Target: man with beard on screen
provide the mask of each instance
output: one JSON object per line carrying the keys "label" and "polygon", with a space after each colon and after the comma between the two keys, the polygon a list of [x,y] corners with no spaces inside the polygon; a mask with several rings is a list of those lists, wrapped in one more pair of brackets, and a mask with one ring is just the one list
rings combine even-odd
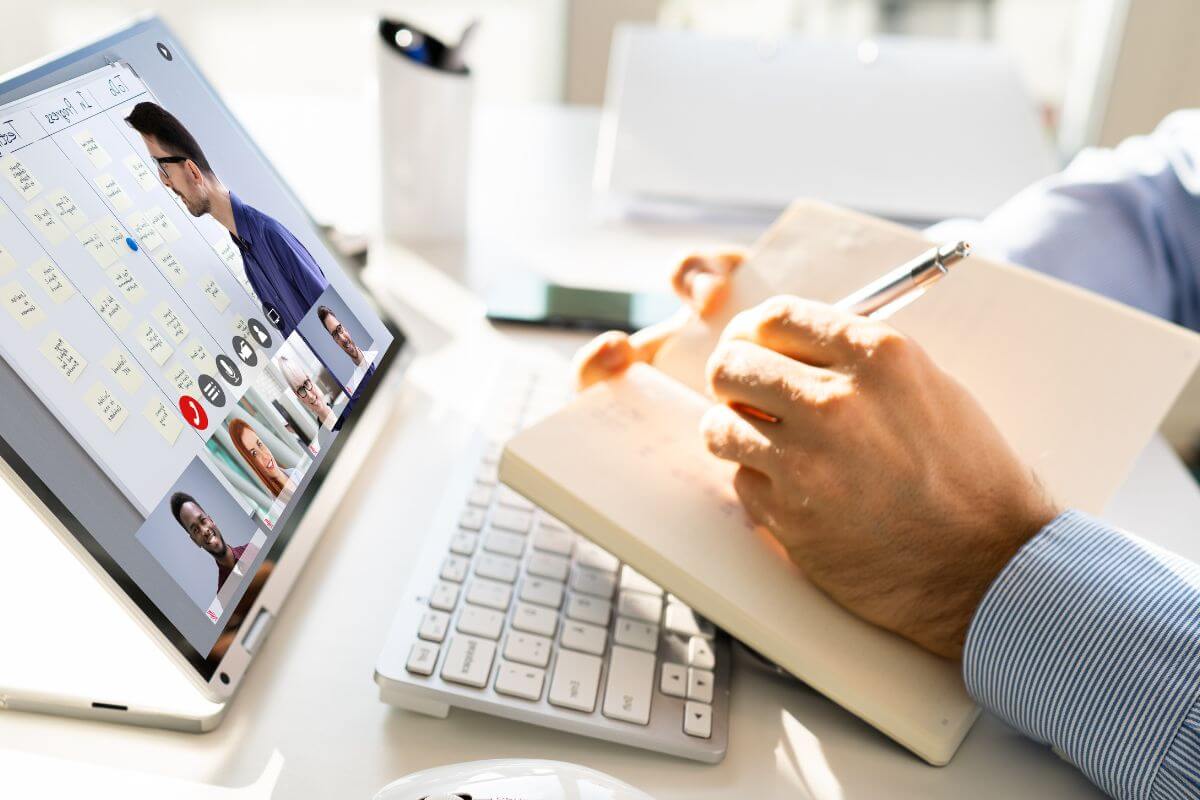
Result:
{"label": "man with beard on screen", "polygon": [[170,506],[173,515],[195,545],[203,550],[212,557],[218,569],[217,588],[218,593],[227,579],[233,572],[244,551],[250,545],[231,546],[226,543],[217,524],[204,510],[192,496],[183,492],[177,492],[171,497]]}

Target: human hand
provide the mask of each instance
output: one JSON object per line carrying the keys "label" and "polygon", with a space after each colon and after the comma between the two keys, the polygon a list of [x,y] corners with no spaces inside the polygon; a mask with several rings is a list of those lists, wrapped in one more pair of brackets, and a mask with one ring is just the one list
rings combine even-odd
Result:
{"label": "human hand", "polygon": [[[988,586],[1023,544],[1059,513],[1029,468],[1023,465],[975,399],[916,344],[887,324],[795,297],[777,297],[733,318],[707,365],[711,391],[719,403],[706,414],[701,429],[711,453],[739,464],[734,487],[751,517],[774,535],[809,579],[851,612],[946,658],[960,658],[968,625]],[[779,420],[773,423],[754,414],[756,410]]]}
{"label": "human hand", "polygon": [[676,266],[671,278],[672,288],[685,304],[685,308],[669,319],[638,331],[631,335],[618,331],[610,331],[596,337],[578,351],[574,359],[574,372],[578,389],[622,374],[631,364],[639,362],[651,363],[662,345],[695,315],[706,317],[716,312],[726,301],[731,276],[745,258],[740,250],[707,254],[694,254],[684,259]]}

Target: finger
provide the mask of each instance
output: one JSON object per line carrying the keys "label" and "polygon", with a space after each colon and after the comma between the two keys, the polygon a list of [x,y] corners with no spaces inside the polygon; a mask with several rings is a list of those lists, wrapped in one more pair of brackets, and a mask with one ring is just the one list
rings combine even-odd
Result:
{"label": "finger", "polygon": [[691,313],[686,309],[681,309],[667,319],[644,328],[630,335],[629,341],[634,351],[634,357],[636,361],[651,363],[664,343],[674,336],[691,319]]}
{"label": "finger", "polygon": [[752,520],[757,524],[773,530],[775,521],[772,509],[772,485],[770,480],[765,474],[743,465],[736,471],[733,481],[733,487],[743,506]]}
{"label": "finger", "polygon": [[[736,407],[747,406],[774,417],[789,433],[801,432],[815,410],[825,405],[832,396],[846,393],[850,388],[850,376],[794,360],[777,352],[747,341],[734,339],[720,343],[708,361],[707,370],[710,392],[717,401]],[[743,415],[754,426],[768,431],[773,423]]]}
{"label": "finger", "polygon": [[723,306],[728,296],[732,274],[741,264],[745,257],[743,251],[725,251],[711,254],[694,254],[682,260],[673,272],[671,283],[676,293],[685,303],[702,317],[711,316]]}
{"label": "finger", "polygon": [[725,405],[715,405],[707,411],[701,421],[701,433],[710,452],[718,458],[738,463],[765,474],[772,474],[774,446],[767,431],[762,430]]}
{"label": "finger", "polygon": [[777,296],[739,314],[732,319],[721,336],[727,340],[745,340],[799,361],[816,366],[825,367],[849,361],[853,355],[853,338],[851,331],[856,326],[872,326],[877,324],[826,304],[791,296]]}
{"label": "finger", "polygon": [[635,360],[635,348],[631,345],[628,334],[617,331],[610,331],[594,338],[578,350],[573,360],[573,367],[577,389],[582,390],[594,384],[621,375]]}

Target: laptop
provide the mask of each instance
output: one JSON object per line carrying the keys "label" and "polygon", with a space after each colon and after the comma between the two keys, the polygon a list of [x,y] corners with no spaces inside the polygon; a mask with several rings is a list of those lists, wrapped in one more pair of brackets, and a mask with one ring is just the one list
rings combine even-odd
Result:
{"label": "laptop", "polygon": [[976,43],[909,37],[883,37],[859,42],[789,36],[769,39],[731,36],[631,25],[620,27],[614,37],[596,165],[596,184],[633,208],[688,208],[776,214],[797,197],[809,197],[898,220],[931,222],[956,216],[982,217],[1024,187],[1056,170],[1058,158],[1012,62],[997,48]]}
{"label": "laptop", "polygon": [[[447,435],[466,419],[406,403],[419,356],[398,319],[340,262],[291,191],[193,64],[182,44],[162,22],[149,16],[84,47],[0,79],[0,433],[0,504],[11,546],[28,555],[28,566],[4,586],[4,599],[30,607],[7,627],[0,667],[0,707],[200,732],[217,727],[271,631],[326,523],[387,428],[415,432],[409,450],[427,450],[431,464],[453,452],[442,497],[405,497],[406,502],[441,508],[438,525],[397,531],[422,540],[424,552],[409,586],[396,586],[396,619],[375,669],[382,701],[443,717],[455,706],[704,761],[720,760],[726,749],[731,660],[729,639],[660,588],[496,480],[496,463],[504,437],[562,403],[568,383],[562,363],[523,358],[499,344],[481,361],[456,360],[453,372],[472,375],[472,400],[489,411],[465,440]],[[437,310],[390,304],[418,330]],[[78,560],[65,561],[51,530]],[[396,413],[410,413],[403,426],[386,427]]]}

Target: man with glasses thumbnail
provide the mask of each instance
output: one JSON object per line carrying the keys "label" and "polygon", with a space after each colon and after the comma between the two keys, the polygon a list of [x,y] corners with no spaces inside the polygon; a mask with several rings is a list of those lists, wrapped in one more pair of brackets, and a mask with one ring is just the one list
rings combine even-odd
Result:
{"label": "man with glasses thumbnail", "polygon": [[287,336],[329,285],[319,265],[300,241],[277,220],[244,203],[218,178],[197,141],[178,119],[155,103],[141,102],[134,107],[125,121],[142,136],[150,155],[157,163],[160,177],[164,184],[177,195],[191,214],[197,217],[210,215],[227,229],[242,254],[247,278],[263,305],[265,314]]}
{"label": "man with glasses thumbnail", "polygon": [[170,505],[172,514],[194,544],[212,557],[218,568],[217,593],[232,573],[249,544],[238,546],[231,546],[226,543],[218,526],[191,495],[183,492],[177,492],[171,496]]}

